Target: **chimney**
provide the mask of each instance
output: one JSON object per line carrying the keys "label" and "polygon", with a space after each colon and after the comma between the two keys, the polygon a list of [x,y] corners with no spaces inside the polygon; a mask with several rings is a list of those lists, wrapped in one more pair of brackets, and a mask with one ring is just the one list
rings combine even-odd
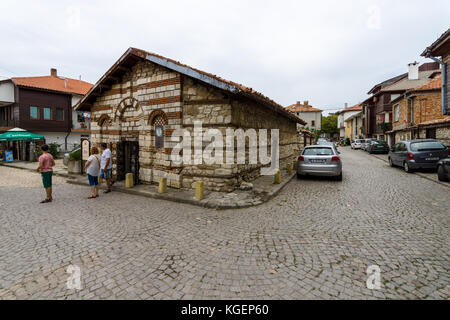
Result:
{"label": "chimney", "polygon": [[309,101],[304,101],[304,106],[309,106]]}
{"label": "chimney", "polygon": [[296,101],[298,102],[295,104],[300,105],[301,104],[300,101]]}
{"label": "chimney", "polygon": [[348,107],[348,103],[345,103],[345,104],[344,108],[347,109]]}
{"label": "chimney", "polygon": [[414,62],[409,64],[408,65],[408,80],[418,80],[419,78],[419,64],[418,62]]}
{"label": "chimney", "polygon": [[56,77],[57,75],[57,69],[53,68],[51,68],[50,73],[50,75]]}

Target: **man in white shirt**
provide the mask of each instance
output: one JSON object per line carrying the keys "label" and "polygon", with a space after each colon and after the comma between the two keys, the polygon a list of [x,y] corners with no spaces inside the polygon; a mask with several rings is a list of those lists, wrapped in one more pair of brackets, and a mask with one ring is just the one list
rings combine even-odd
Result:
{"label": "man in white shirt", "polygon": [[101,159],[100,178],[101,178],[106,180],[107,188],[103,193],[107,193],[111,192],[111,185],[112,167],[112,163],[111,152],[106,143],[102,143],[101,145],[102,153]]}

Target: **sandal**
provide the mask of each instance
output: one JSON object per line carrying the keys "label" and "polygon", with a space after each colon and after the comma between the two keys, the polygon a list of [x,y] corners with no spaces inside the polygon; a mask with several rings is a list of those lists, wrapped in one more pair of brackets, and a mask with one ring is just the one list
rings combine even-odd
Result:
{"label": "sandal", "polygon": [[108,193],[112,192],[111,191],[111,189],[108,189],[104,191],[105,194]]}
{"label": "sandal", "polygon": [[97,197],[93,195],[92,195],[87,198],[89,199],[93,199]]}
{"label": "sandal", "polygon": [[52,199],[46,199],[40,202],[42,205],[44,203],[48,203],[52,202]]}

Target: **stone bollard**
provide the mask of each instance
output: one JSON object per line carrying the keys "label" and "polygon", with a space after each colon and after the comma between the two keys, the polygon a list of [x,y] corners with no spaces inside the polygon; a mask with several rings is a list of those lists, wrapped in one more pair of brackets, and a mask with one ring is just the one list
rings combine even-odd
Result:
{"label": "stone bollard", "polygon": [[202,200],[204,197],[204,182],[202,181],[197,181],[195,184],[195,198],[198,200]]}
{"label": "stone bollard", "polygon": [[292,164],[291,163],[287,163],[286,169],[288,174],[290,174],[288,175],[292,174]]}
{"label": "stone bollard", "polygon": [[127,173],[125,176],[125,188],[132,188],[134,185],[134,178],[132,173]]}
{"label": "stone bollard", "polygon": [[280,184],[281,182],[281,172],[282,171],[278,170],[274,177],[274,183],[276,184]]}
{"label": "stone bollard", "polygon": [[163,177],[162,176],[159,180],[159,187],[158,191],[160,194],[167,193],[167,178]]}

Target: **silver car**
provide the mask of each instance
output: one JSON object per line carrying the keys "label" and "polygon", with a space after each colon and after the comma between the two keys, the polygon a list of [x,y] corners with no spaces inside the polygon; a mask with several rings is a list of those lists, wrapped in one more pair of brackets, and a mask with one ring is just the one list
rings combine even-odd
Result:
{"label": "silver car", "polygon": [[301,179],[304,176],[310,175],[313,176],[326,176],[335,177],[338,181],[342,181],[342,164],[338,151],[332,146],[317,145],[313,146],[306,146],[298,160],[297,171],[297,178]]}

